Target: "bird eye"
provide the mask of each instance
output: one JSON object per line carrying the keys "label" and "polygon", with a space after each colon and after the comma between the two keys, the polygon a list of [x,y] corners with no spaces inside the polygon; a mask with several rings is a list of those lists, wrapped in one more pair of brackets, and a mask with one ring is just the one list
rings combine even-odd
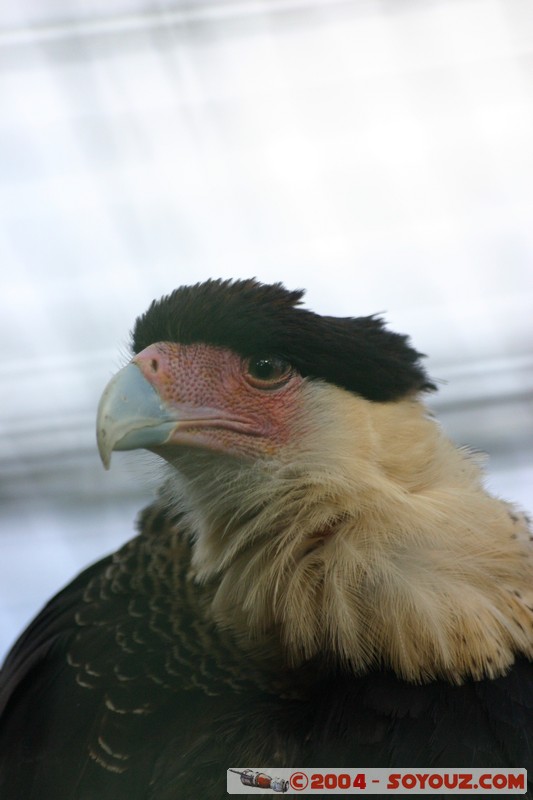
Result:
{"label": "bird eye", "polygon": [[260,356],[256,357],[252,357],[245,362],[245,377],[250,384],[258,388],[275,388],[285,383],[289,378],[292,372],[291,366],[288,362],[281,358],[276,356]]}

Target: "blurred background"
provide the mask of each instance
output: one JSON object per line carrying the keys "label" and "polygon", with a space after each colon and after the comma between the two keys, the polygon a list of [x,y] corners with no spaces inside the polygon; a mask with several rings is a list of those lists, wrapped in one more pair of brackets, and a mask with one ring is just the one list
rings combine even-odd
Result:
{"label": "blurred background", "polygon": [[84,566],[131,538],[136,512],[153,494],[158,480],[147,479],[151,456],[115,453],[110,473],[103,472],[95,447],[94,418],[100,393],[113,372],[126,362],[129,330],[152,299],[180,285],[212,277],[254,277],[307,289],[307,305],[321,313],[358,316],[381,311],[397,331],[409,333],[441,390],[430,402],[453,440],[489,453],[487,484],[494,492],[533,510],[533,411],[531,403],[533,346],[533,4],[528,0],[226,0],[18,0],[0,7],[0,655],[47,598]]}

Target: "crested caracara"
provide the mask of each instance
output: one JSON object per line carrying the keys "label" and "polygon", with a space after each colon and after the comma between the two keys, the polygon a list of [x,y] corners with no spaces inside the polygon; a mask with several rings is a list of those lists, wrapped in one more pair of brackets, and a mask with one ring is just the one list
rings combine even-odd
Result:
{"label": "crested caracara", "polygon": [[13,647],[3,670],[0,694],[0,799],[6,800],[221,800],[225,796],[228,767],[293,767],[532,768],[533,704],[533,597],[531,536],[523,514],[485,492],[477,462],[466,450],[455,448],[428,414],[420,397],[434,387],[406,337],[387,330],[379,317],[343,318],[320,316],[299,306],[303,292],[247,281],[213,281],[181,288],[153,304],[135,323],[132,338],[133,359],[109,382],[99,405],[97,431],[101,458],[107,467],[112,451],[145,448],[161,456],[164,475],[158,499],[140,514],[138,535],[115,554],[87,569],[49,603]]}

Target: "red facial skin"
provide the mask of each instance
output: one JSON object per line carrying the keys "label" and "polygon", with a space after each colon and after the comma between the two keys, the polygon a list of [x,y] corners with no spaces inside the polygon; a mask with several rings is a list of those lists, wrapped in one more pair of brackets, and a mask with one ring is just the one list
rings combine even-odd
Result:
{"label": "red facial skin", "polygon": [[287,371],[282,371],[271,380],[260,380],[250,373],[250,359],[244,359],[228,349],[199,343],[184,345],[166,342],[160,342],[150,346],[134,357],[133,362],[138,366],[146,380],[154,387],[166,409],[180,419],[166,445],[196,446],[236,456],[254,457],[274,454],[290,440],[295,421],[302,412],[301,387],[304,379],[287,365]]}

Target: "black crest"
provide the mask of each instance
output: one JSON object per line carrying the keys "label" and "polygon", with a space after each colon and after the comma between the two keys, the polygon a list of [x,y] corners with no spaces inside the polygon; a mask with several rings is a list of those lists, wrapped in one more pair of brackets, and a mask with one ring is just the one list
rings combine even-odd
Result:
{"label": "black crest", "polygon": [[339,318],[319,315],[300,307],[304,290],[289,291],[280,283],[269,285],[251,280],[211,280],[191,286],[184,286],[152,303],[146,313],[137,319],[132,336],[132,344],[135,354],[157,341],[171,341],[185,344],[199,342],[230,348],[244,357],[256,355],[278,355],[290,362],[304,377],[323,379],[374,401],[394,400],[412,392],[434,388],[420,362],[421,354],[411,347],[407,337],[387,330],[379,317]]}

